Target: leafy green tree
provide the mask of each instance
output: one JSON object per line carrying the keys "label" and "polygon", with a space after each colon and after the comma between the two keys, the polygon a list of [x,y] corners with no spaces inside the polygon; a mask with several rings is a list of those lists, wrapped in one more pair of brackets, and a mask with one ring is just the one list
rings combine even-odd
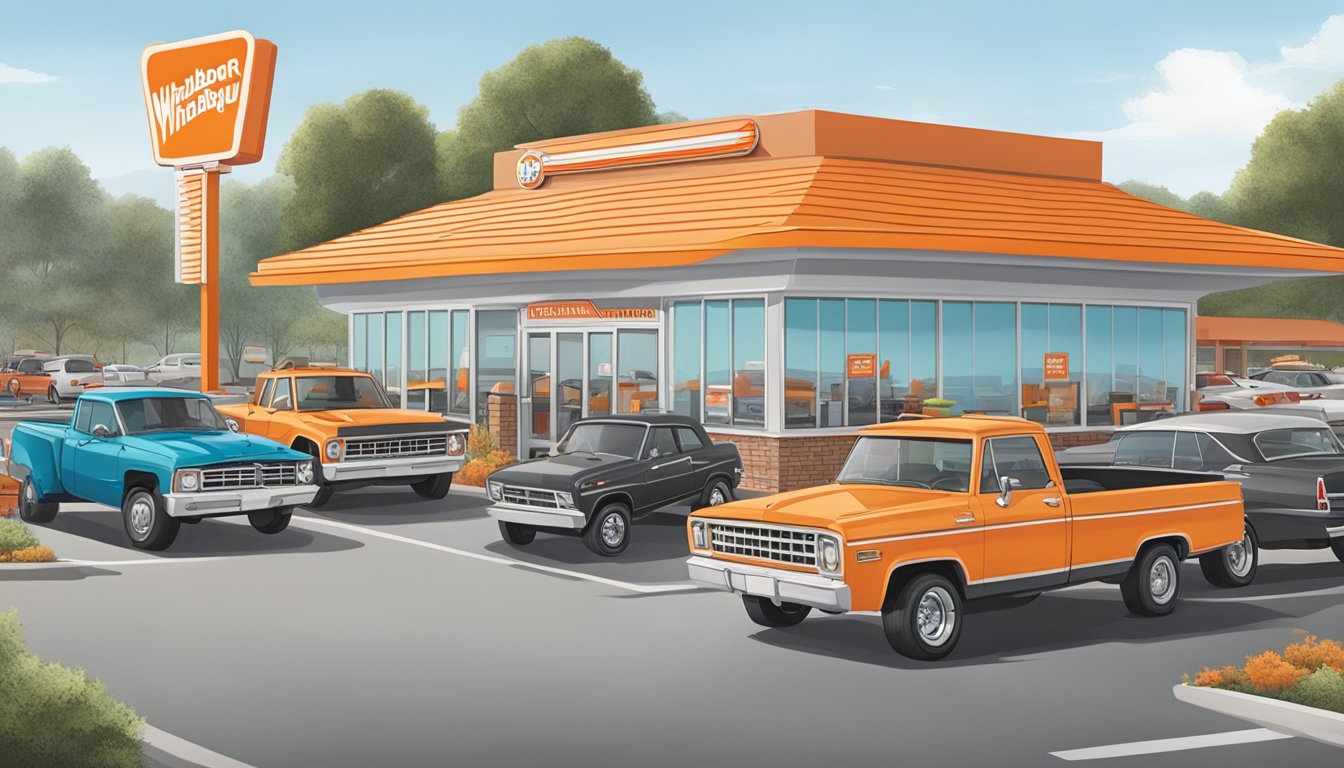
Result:
{"label": "leafy green tree", "polygon": [[1191,213],[1208,219],[1225,223],[1231,223],[1233,216],[1232,209],[1226,198],[1207,191],[1200,191],[1187,200],[1187,210]]}
{"label": "leafy green tree", "polygon": [[1331,245],[1344,246],[1344,216],[1340,216],[1340,201],[1344,199],[1344,79],[1300,110],[1286,110],[1276,115],[1253,145],[1249,163],[1235,175],[1229,194],[1236,223]]}
{"label": "leafy green tree", "polygon": [[641,73],[614,58],[608,49],[585,38],[567,37],[527,47],[506,65],[482,75],[478,97],[461,109],[456,128],[438,135],[437,145],[441,199],[457,199],[479,194],[493,187],[493,154],[522,143],[563,136],[649,125],[660,122],[652,99],[644,87]]}
{"label": "leafy green tree", "polygon": [[199,286],[177,284],[174,280],[174,214],[148,198],[126,195],[107,203],[104,252],[116,268],[110,270],[104,293],[118,300],[100,302],[98,329],[103,341],[111,343],[119,352],[119,360],[127,360],[129,347],[137,340],[147,340],[161,356],[174,352],[178,338],[199,324]]}
{"label": "leafy green tree", "polygon": [[302,249],[436,203],[435,128],[428,120],[428,110],[403,93],[388,90],[371,90],[348,98],[342,106],[326,103],[311,107],[283,149],[277,169],[293,179],[293,193],[284,208],[280,240],[281,252]]}
{"label": "leafy green tree", "polygon": [[271,176],[254,185],[233,181],[223,183],[221,191],[221,228],[220,233],[221,267],[220,282],[221,296],[220,341],[222,354],[229,362],[233,382],[239,381],[244,348],[257,337],[264,318],[274,314],[272,303],[283,306],[292,294],[280,295],[297,289],[264,289],[251,286],[247,278],[260,260],[284,252],[280,245],[282,212],[294,196],[294,182],[286,176]]}
{"label": "leafy green tree", "polygon": [[1135,180],[1129,180],[1115,185],[1120,189],[1130,194],[1170,208],[1184,211],[1188,210],[1188,204],[1186,200],[1166,187]]}

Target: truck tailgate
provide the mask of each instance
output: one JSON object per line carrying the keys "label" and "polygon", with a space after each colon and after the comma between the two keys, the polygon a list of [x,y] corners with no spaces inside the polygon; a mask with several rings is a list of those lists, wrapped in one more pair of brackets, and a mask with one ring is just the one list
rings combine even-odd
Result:
{"label": "truck tailgate", "polygon": [[1188,554],[1196,554],[1240,541],[1244,533],[1244,514],[1240,484],[1235,482],[1219,481],[1069,494],[1073,530],[1072,567],[1083,567],[1133,558],[1144,541],[1169,536],[1183,538],[1188,542]]}

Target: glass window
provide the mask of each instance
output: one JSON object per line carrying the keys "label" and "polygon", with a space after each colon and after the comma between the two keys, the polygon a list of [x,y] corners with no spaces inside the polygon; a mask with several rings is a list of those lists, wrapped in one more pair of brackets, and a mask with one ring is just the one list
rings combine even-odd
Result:
{"label": "glass window", "polygon": [[554,390],[556,394],[556,435],[563,434],[573,422],[582,417],[584,365],[582,333],[556,333],[556,341],[557,369],[556,374],[557,384]]}
{"label": "glass window", "polygon": [[92,415],[94,410],[93,405],[98,401],[87,400],[80,403],[74,427],[77,431],[87,434],[91,433],[93,424],[92,419]]}
{"label": "glass window", "polygon": [[[974,352],[972,322],[972,305],[968,302],[944,302],[942,321],[942,362],[943,370],[942,399],[935,407],[948,407],[953,415],[974,408],[973,367]],[[952,402],[952,406],[944,406],[943,402]]]}
{"label": "glass window", "polygon": [[910,302],[901,300],[881,300],[878,305],[878,340],[877,347],[878,359],[877,372],[879,407],[879,421],[890,421],[907,411],[916,412],[920,409],[911,395],[910,356]]}
{"label": "glass window", "polygon": [[730,302],[726,300],[704,301],[704,347],[705,351],[704,370],[704,423],[730,424],[731,361],[730,356],[730,335],[725,332],[729,327],[730,317]]}
{"label": "glass window", "polygon": [[1137,309],[1138,323],[1137,349],[1135,355],[1138,362],[1137,374],[1139,398],[1140,403],[1166,403],[1168,383],[1166,379],[1163,347],[1162,310],[1157,308],[1145,308]]}
{"label": "glass window", "polygon": [[291,388],[290,379],[288,377],[275,379],[274,391],[270,403],[270,407],[279,410],[291,410],[293,406],[291,395]]}
{"label": "glass window", "polygon": [[259,405],[264,405],[269,403],[272,389],[274,383],[274,379],[266,379],[264,384],[259,392],[255,402]]}
{"label": "glass window", "polygon": [[1117,465],[1125,465],[1149,467],[1170,468],[1174,449],[1174,433],[1167,431],[1137,431],[1124,434],[1120,439],[1115,451],[1113,463]]}
{"label": "glass window", "polygon": [[700,449],[704,447],[704,443],[695,431],[688,427],[676,427],[676,434],[678,442],[682,451],[687,452]]}
{"label": "glass window", "polygon": [[617,382],[617,413],[657,412],[660,406],[658,400],[657,355],[658,336],[655,330],[619,330],[617,334],[617,363],[619,367]]}
{"label": "glass window", "polygon": [[[1077,305],[1027,303],[1022,305],[1021,314],[1022,372],[1021,397],[1021,415],[1029,420],[1052,426],[1074,426],[1081,423],[1080,395],[1082,356],[1082,309]],[[1045,378],[1045,359],[1047,355],[1063,355],[1067,361],[1067,378]]]}
{"label": "glass window", "polygon": [[[227,427],[223,419],[215,410],[207,398],[151,397],[147,398],[121,401],[117,407],[126,426],[127,434],[141,434],[154,431],[225,431]],[[116,432],[116,425],[114,420],[108,427]]]}
{"label": "glass window", "polygon": [[1038,445],[1032,436],[997,438],[987,441],[982,458],[982,473],[980,487],[982,493],[998,493],[1002,490],[999,478],[1007,476],[1018,482],[1013,487],[1025,490],[1043,489],[1050,485],[1051,480]]}
{"label": "glass window", "polygon": [[450,386],[449,359],[450,332],[449,315],[448,311],[432,311],[427,314],[427,354],[426,377],[428,397],[428,409],[440,413],[447,413],[454,389]]}
{"label": "glass window", "polygon": [[877,423],[877,370],[864,374],[863,358],[872,358],[876,370],[877,340],[877,302],[870,299],[852,299],[847,301],[846,312],[846,378],[848,417],[848,426],[859,426]]}
{"label": "glass window", "polygon": [[515,373],[517,364],[517,312],[513,310],[481,310],[476,313],[476,342],[475,346],[476,362],[477,412],[475,422],[488,425],[489,395],[494,392],[504,395],[513,395],[516,391]]}
{"label": "glass window", "polygon": [[589,337],[589,416],[609,415],[611,411],[611,395],[614,374],[612,356],[612,333],[592,333]]}
{"label": "glass window", "polygon": [[1216,347],[1202,346],[1197,347],[1196,358],[1196,368],[1197,372],[1213,372],[1217,370],[1216,359]]}
{"label": "glass window", "polygon": [[1089,306],[1086,310],[1086,321],[1085,338],[1087,349],[1086,389],[1087,393],[1087,425],[1092,426],[1113,424],[1112,405],[1117,395],[1123,397],[1123,393],[1117,393],[1113,377],[1114,368],[1113,351],[1113,315],[1111,307]]}
{"label": "glass window", "polygon": [[835,427],[844,426],[845,322],[845,301],[841,299],[822,299],[819,303],[819,427]]}
{"label": "glass window", "polygon": [[1203,462],[1200,448],[1196,433],[1190,432],[1177,432],[1173,460],[1173,467],[1177,469],[1197,470],[1203,468]]}
{"label": "glass window", "polygon": [[95,428],[102,426],[109,430],[111,435],[120,434],[119,426],[112,404],[99,401],[89,401],[88,414],[86,421],[86,433],[92,434]]}
{"label": "glass window", "polygon": [[660,457],[670,456],[679,453],[678,447],[676,443],[672,428],[668,427],[655,427],[652,431],[652,436],[651,447],[657,449],[658,453]]}
{"label": "glass window", "polygon": [[92,361],[83,359],[71,359],[66,361],[65,370],[68,373],[87,373],[94,372],[95,368]]}
{"label": "glass window", "polygon": [[[299,376],[295,381],[297,410],[312,411],[383,408],[391,407],[391,403],[372,377],[359,375],[333,376]],[[282,379],[287,386],[290,379]]]}
{"label": "glass window", "polygon": [[406,407],[419,410],[427,408],[430,379],[427,364],[426,317],[424,312],[411,312],[406,314],[406,358],[407,380]]}
{"label": "glass window", "polygon": [[1017,415],[1018,384],[1016,326],[1016,304],[977,302],[974,308],[974,323],[975,341],[973,385],[975,411],[1000,415]]}
{"label": "glass window", "polygon": [[911,348],[910,361],[911,393],[925,398],[934,397],[937,391],[938,362],[937,349],[937,304],[932,301],[910,301],[911,332]]}
{"label": "glass window", "polygon": [[1258,433],[1254,438],[1254,443],[1266,461],[1295,457],[1317,455],[1337,455],[1344,452],[1329,427],[1316,428],[1276,429]]}
{"label": "glass window", "polygon": [[382,380],[387,390],[395,402],[400,402],[402,391],[401,387],[403,343],[402,312],[386,313],[385,320],[386,339],[385,350],[385,375]]}
{"label": "glass window", "polygon": [[764,425],[765,396],[765,307],[763,299],[736,299],[732,301],[733,409],[732,424],[739,426],[760,427]]}
{"label": "glass window", "polygon": [[581,422],[573,426],[557,446],[557,452],[561,454],[574,453],[608,454],[630,458],[637,458],[643,443],[646,427],[634,424],[622,424],[598,422]]}
{"label": "glass window", "polygon": [[699,420],[701,412],[700,381],[701,353],[701,302],[679,302],[672,306],[673,342],[673,361],[672,382],[674,391],[673,412]]}
{"label": "glass window", "polygon": [[818,302],[814,299],[785,299],[785,405],[784,422],[786,427],[817,427],[818,335]]}
{"label": "glass window", "polygon": [[374,313],[367,315],[368,326],[367,361],[367,371],[381,381],[383,380],[383,314]]}
{"label": "glass window", "polygon": [[470,315],[469,310],[453,310],[451,314],[451,347],[449,358],[452,368],[450,378],[452,394],[449,403],[449,413],[466,414],[470,411],[470,348],[468,343]]}
{"label": "glass window", "polygon": [[1165,390],[1162,401],[1172,403],[1173,409],[1179,412],[1187,410],[1188,377],[1187,366],[1187,347],[1189,340],[1185,309],[1162,309],[1162,324]]}
{"label": "glass window", "polygon": [[352,367],[358,370],[364,371],[368,369],[367,341],[368,314],[354,314],[352,325],[353,326],[351,356]]}
{"label": "glass window", "polygon": [[1138,328],[1138,312],[1136,307],[1113,307],[1113,346],[1112,350],[1114,365],[1113,381],[1115,390],[1135,395],[1129,401],[1133,403],[1139,394],[1139,371],[1138,348],[1139,339]]}
{"label": "glass window", "polygon": [[958,492],[966,492],[969,484],[972,444],[970,440],[960,440],[906,437],[898,438],[865,436],[859,438],[837,477],[836,483],[879,484]]}

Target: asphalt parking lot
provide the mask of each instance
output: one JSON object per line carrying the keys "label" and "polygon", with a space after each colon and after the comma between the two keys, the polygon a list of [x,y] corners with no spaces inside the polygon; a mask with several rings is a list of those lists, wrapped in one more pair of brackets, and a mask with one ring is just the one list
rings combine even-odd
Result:
{"label": "asphalt parking lot", "polygon": [[[1236,593],[1212,589],[1187,565],[1185,601],[1170,618],[1127,617],[1116,588],[1095,585],[1051,594],[1024,608],[969,616],[960,648],[942,664],[911,663],[889,651],[876,616],[821,617],[784,631],[751,625],[736,597],[691,589],[685,580],[682,516],[673,510],[640,525],[625,558],[596,562],[575,538],[543,536],[521,553],[503,544],[480,496],[456,491],[443,502],[425,502],[392,488],[340,494],[321,513],[301,512],[283,534],[267,537],[231,520],[185,526],[171,551],[147,554],[124,546],[118,513],[81,504],[37,532],[62,558],[86,564],[0,573],[0,607],[18,606],[36,654],[87,668],[164,732],[249,766],[628,765],[864,763],[1021,766],[1064,764],[1052,752],[1246,730],[1248,725],[1174,701],[1170,689],[1182,674],[1292,641],[1298,628],[1325,636],[1344,637],[1344,566],[1327,553],[1269,554],[1255,586]],[[1329,764],[1339,753],[1315,743],[1293,739],[1105,759],[1106,766]]]}

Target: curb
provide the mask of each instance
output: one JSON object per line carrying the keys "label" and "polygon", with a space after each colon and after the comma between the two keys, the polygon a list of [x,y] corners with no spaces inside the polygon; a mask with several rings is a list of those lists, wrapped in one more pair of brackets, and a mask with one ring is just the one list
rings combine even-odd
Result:
{"label": "curb", "polygon": [[1175,699],[1206,709],[1243,720],[1277,732],[1306,738],[1344,749],[1344,714],[1255,695],[1220,689],[1181,684],[1173,687]]}
{"label": "curb", "polygon": [[454,492],[459,492],[474,496],[478,496],[483,498],[487,497],[486,489],[483,487],[467,485],[453,485],[451,490]]}

